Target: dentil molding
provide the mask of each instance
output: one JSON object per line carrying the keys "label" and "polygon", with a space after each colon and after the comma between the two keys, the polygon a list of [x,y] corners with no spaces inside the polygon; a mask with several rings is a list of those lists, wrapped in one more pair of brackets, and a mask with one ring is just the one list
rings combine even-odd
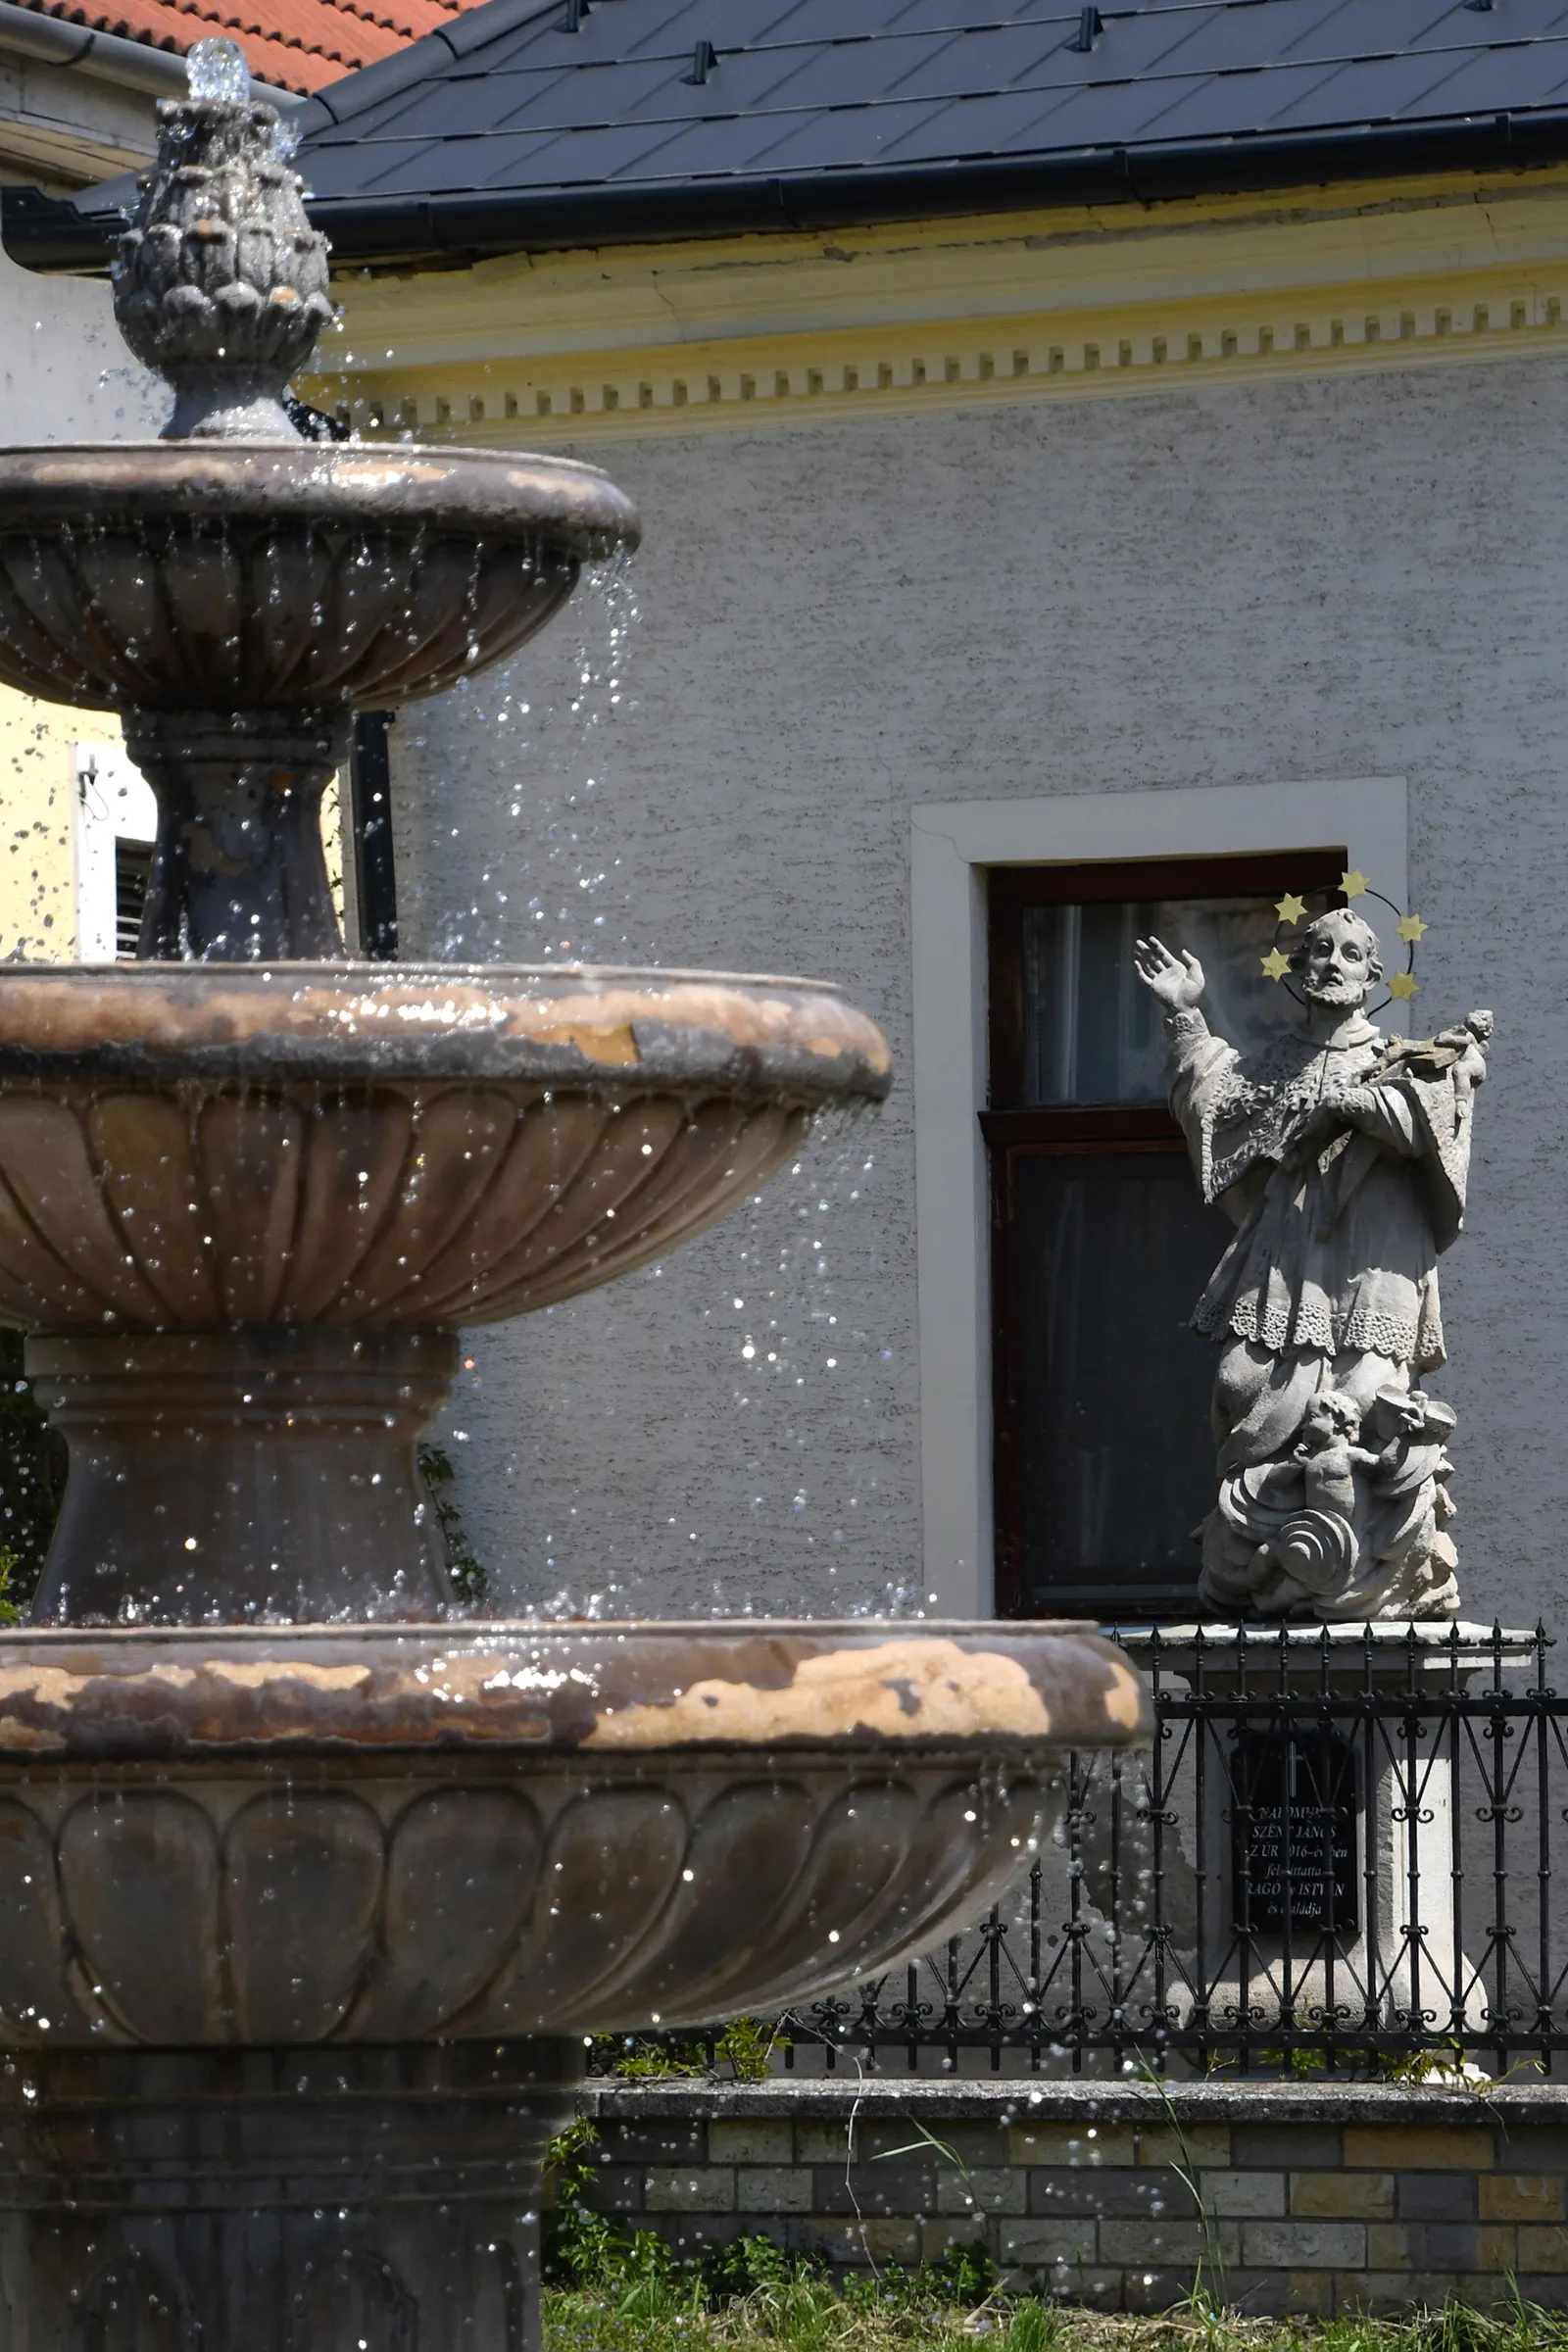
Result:
{"label": "dentil molding", "polygon": [[1568,173],[1518,173],[1499,183],[1459,175],[1426,181],[1153,207],[1083,208],[977,220],[902,223],[834,239],[785,235],[577,254],[508,257],[443,271],[339,277],[342,330],[312,389],[364,432],[495,445],[589,441],[1045,399],[1078,399],[1216,382],[1550,354],[1568,347]]}

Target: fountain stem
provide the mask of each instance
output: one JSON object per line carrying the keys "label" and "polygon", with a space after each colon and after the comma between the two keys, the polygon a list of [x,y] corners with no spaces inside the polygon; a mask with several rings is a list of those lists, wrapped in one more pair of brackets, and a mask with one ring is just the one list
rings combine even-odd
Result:
{"label": "fountain stem", "polygon": [[[457,1365],[457,1341],[447,1332],[378,1333],[268,1327],[234,1331],[55,1335],[28,1339],[26,1362],[37,1396],[71,1448],[67,1494],[32,1613],[35,1623],[71,1624],[427,1620],[441,1616],[452,1594],[413,1450],[444,1402]],[[124,1498],[153,1481],[163,1497],[151,1510],[127,1511]]]}
{"label": "fountain stem", "polygon": [[[358,2343],[386,2352],[430,2351],[539,2352],[538,2254],[541,2167],[548,2138],[570,2115],[581,2041],[520,2040],[300,2051],[280,2020],[274,2047],[232,2052],[82,2050],[33,2054],[0,2081],[0,2183],[24,2210],[6,2215],[30,2278],[27,2342],[49,2352],[69,2346],[211,2347],[213,2352],[339,2352]],[[298,1859],[309,1871],[310,1827],[302,1822]]]}
{"label": "fountain stem", "polygon": [[142,958],[232,961],[339,958],[344,949],[330,891],[321,838],[320,813],[323,788],[347,759],[351,717],[346,710],[223,712],[130,710],[125,718],[126,751],[149,780],[159,805],[158,837],[137,953]]}

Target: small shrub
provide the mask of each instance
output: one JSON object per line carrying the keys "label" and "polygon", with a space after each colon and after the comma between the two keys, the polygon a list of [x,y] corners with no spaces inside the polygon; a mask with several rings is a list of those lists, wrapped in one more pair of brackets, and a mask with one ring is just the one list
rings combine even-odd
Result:
{"label": "small shrub", "polygon": [[487,1571],[473,1553],[455,1494],[451,1492],[456,1480],[454,1465],[444,1447],[426,1441],[416,1447],[416,1465],[435,1519],[453,1588],[461,1604],[477,1609],[487,1596]]}
{"label": "small shrub", "polygon": [[717,2077],[725,2067],[735,2081],[760,2081],[771,2075],[771,2056],[778,2031],[752,2017],[733,2019],[712,2043],[711,2056],[703,2042],[683,2042],[656,2035],[596,2035],[593,2045],[607,2071],[627,2080]]}
{"label": "small shrub", "polygon": [[771,2054],[777,2040],[777,2029],[767,2027],[756,2018],[743,2017],[730,2021],[716,2043],[714,2053],[715,2062],[728,2065],[735,2080],[741,2082],[763,2081],[772,2074]]}
{"label": "small shrub", "polygon": [[710,2301],[717,2304],[822,2278],[826,2267],[820,2257],[799,2254],[786,2249],[770,2236],[759,2234],[743,2236],[710,2251],[704,2260]]}

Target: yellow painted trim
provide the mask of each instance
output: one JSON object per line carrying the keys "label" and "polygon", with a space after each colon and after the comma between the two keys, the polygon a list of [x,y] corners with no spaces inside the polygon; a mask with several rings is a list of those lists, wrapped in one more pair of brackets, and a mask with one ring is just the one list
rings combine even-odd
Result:
{"label": "yellow painted trim", "polygon": [[1556,352],[1568,348],[1568,170],[1489,182],[1458,178],[1276,197],[892,225],[845,241],[792,236],[493,261],[456,271],[341,279],[343,366],[315,379],[314,397],[347,411],[364,431],[498,444],[574,442],[1045,398],[1076,398],[1205,382]]}
{"label": "yellow painted trim", "polygon": [[489,361],[401,370],[370,370],[315,387],[316,397],[347,405],[352,421],[368,435],[405,433],[479,446],[568,442],[822,420],[837,416],[896,415],[1042,398],[1081,398],[1231,381],[1568,352],[1568,257],[1549,295],[1527,282],[1479,279],[1447,290],[1447,301],[1410,295],[1350,312],[1344,300],[1299,300],[1262,317],[1240,310],[1081,317],[1066,326],[1050,318],[941,321],[915,338],[866,331],[855,336],[775,336],[739,344],[569,357],[553,365]]}

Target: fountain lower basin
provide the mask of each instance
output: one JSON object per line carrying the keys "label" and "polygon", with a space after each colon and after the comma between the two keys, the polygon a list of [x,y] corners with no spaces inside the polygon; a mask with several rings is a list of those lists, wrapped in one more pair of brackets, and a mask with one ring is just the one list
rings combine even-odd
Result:
{"label": "fountain lower basin", "polygon": [[128,2352],[410,2352],[416,2344],[523,2352],[536,2345],[540,2167],[548,2134],[568,2117],[589,2033],[778,2009],[930,1943],[982,1909],[1051,1829],[1066,1750],[1144,1743],[1151,1728],[1142,1685],[1109,1644],[1074,1626],[858,1622],[489,1625],[0,1635],[0,1993],[9,2060],[0,2077],[0,2298],[30,2352],[112,2344]]}
{"label": "fountain lower basin", "polygon": [[777,2007],[926,1947],[983,1910],[1049,1834],[1060,1803],[1054,1761],[1064,1748],[1127,1743],[1148,1732],[1142,1685],[1108,1644],[1076,1627],[768,1623],[534,1625],[16,1634],[0,1637],[0,2024],[7,2047],[304,2045],[578,2034]]}

